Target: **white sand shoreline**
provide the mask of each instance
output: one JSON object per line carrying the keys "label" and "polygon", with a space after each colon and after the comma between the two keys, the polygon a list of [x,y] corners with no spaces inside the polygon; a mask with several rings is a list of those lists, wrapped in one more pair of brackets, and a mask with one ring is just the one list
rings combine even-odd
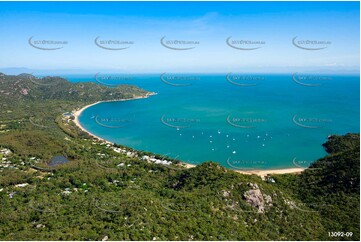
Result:
{"label": "white sand shoreline", "polygon": [[[92,104],[87,105],[84,107],[78,110],[74,110],[71,114],[75,117],[74,120],[73,120],[77,127],[78,127],[83,131],[90,135],[90,136],[99,140],[105,143],[114,145],[114,143],[108,141],[95,135],[87,130],[82,126],[81,125],[79,121],[79,117],[84,110],[90,107],[100,103],[107,102],[111,102],[126,101],[139,99],[148,98],[149,96],[156,95],[156,93],[150,93],[145,96],[138,97],[132,98],[115,100],[103,101],[99,101]],[[253,175],[257,175],[261,177],[264,177],[268,175],[276,174],[280,174],[299,173],[305,170],[305,168],[283,168],[279,169],[275,169],[255,170],[232,170],[242,174]],[[186,169],[187,167],[187,169],[196,167],[196,165],[182,162],[182,163]]]}
{"label": "white sand shoreline", "polygon": [[100,102],[95,102],[97,103],[90,104],[78,110],[74,110],[72,113],[74,117],[74,119],[73,121],[76,125],[78,127],[84,132],[91,136],[92,137],[100,140],[107,143],[112,143],[106,140],[99,137],[85,129],[80,123],[79,121],[79,117],[84,110],[88,108],[97,104],[101,103],[103,101],[98,101]]}
{"label": "white sand shoreline", "polygon": [[[241,170],[231,169],[231,170],[242,174],[251,175],[257,175],[261,177],[264,177],[268,175],[277,174],[284,174],[295,173],[299,173],[305,170],[307,168],[282,168],[278,169],[274,169],[254,170]],[[193,164],[183,163],[185,168],[193,168],[197,166]]]}
{"label": "white sand shoreline", "polygon": [[85,129],[80,123],[79,120],[79,118],[82,112],[86,109],[92,106],[99,104],[99,103],[110,102],[128,101],[133,100],[148,98],[149,97],[157,94],[158,93],[149,92],[151,93],[147,93],[145,96],[133,97],[135,98],[120,99],[104,101],[99,101],[85,106],[78,110],[73,110],[72,113],[73,117],[74,115],[74,119],[73,121],[76,125],[78,127],[84,132],[91,136],[92,137],[97,139],[105,143],[110,144],[115,144],[111,142],[99,137]]}
{"label": "white sand shoreline", "polygon": [[280,169],[274,169],[256,170],[243,170],[245,171],[239,170],[234,170],[237,172],[244,174],[253,175],[251,174],[257,175],[261,177],[264,177],[268,175],[277,174],[284,174],[295,173],[299,173],[305,170],[307,168],[282,168]]}

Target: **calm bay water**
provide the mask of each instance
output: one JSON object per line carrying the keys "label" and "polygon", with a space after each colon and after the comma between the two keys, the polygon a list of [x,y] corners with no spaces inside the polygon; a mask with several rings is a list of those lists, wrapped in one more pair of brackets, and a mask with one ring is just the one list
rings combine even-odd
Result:
{"label": "calm bay water", "polygon": [[359,110],[359,76],[341,76],[300,74],[294,75],[267,75],[253,74],[207,75],[146,75],[126,76],[118,74],[106,75],[99,74],[96,78],[92,75],[63,76],[72,82],[87,81],[96,81],[106,84],[133,84],[158,94],[147,99],[104,103],[93,106],[85,110],[79,119],[84,128],[102,138],[140,150],[145,150],[179,159],[192,164],[197,164],[210,160],[218,162],[226,167],[236,169],[262,169],[300,167],[306,167],[314,160],[322,157],[326,154],[322,146],[329,134],[344,134],[350,132],[359,132],[360,115]]}

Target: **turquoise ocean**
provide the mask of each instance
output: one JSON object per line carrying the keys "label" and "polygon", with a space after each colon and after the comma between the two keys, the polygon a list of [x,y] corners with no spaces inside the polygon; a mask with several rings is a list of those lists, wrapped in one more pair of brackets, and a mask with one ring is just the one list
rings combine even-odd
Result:
{"label": "turquoise ocean", "polygon": [[268,169],[306,167],[326,154],[322,146],[329,135],[360,131],[360,115],[359,76],[351,75],[297,74],[155,74],[133,75],[111,74],[68,75],[62,76],[72,82],[95,82],[109,86],[124,84],[134,85],[158,94],[145,99],[102,103],[86,108],[79,118],[81,125],[90,132],[109,141],[136,149],[164,155],[192,164],[199,164],[206,161],[215,161],[226,167],[233,169]]}

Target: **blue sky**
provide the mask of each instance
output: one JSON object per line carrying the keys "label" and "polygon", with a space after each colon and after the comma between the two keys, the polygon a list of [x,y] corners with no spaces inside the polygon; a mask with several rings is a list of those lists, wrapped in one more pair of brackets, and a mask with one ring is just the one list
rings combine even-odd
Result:
{"label": "blue sky", "polygon": [[[292,72],[299,71],[322,72],[358,72],[360,63],[359,28],[359,2],[353,2],[32,2],[0,2],[0,29],[1,33],[0,44],[0,69],[12,67],[24,67],[33,70],[63,70],[67,72],[81,72],[110,71],[134,73],[187,72],[209,73],[216,72]],[[310,51],[297,48],[292,44],[292,39],[297,36],[303,40],[326,40],[332,42],[324,50]],[[231,36],[236,40],[260,40],[265,42],[261,49],[250,51],[238,50],[227,46],[226,39]],[[189,40],[200,42],[194,49],[183,51],[172,50],[162,46],[159,41],[165,35],[166,39]],[[27,42],[31,36],[38,40],[57,40],[69,42],[62,49],[50,51],[39,50],[30,46]],[[102,39],[130,41],[135,43],[128,49],[115,51],[99,48],[93,42],[98,35]]]}

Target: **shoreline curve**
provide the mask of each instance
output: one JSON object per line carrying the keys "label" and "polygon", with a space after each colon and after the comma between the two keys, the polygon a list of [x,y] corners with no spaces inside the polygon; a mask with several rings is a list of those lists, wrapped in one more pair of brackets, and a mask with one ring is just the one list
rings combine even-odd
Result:
{"label": "shoreline curve", "polygon": [[[158,93],[150,92],[152,93],[148,93],[144,96],[142,96],[131,98],[114,100],[104,101],[99,101],[85,106],[80,109],[74,110],[71,112],[74,117],[73,121],[77,127],[90,136],[103,142],[109,144],[113,145],[114,143],[104,139],[92,133],[87,130],[80,124],[79,119],[80,116],[84,110],[92,106],[96,105],[100,103],[108,102],[112,102],[127,101],[147,98],[151,96],[155,95]],[[262,177],[262,178],[267,176],[268,175],[277,174],[281,174],[300,173],[306,169],[307,168],[298,168],[293,168],[270,169],[254,170],[237,170],[229,169],[231,170],[242,174],[251,175],[256,175]],[[187,169],[196,167],[196,165],[183,162],[182,161],[182,165]]]}
{"label": "shoreline curve", "polygon": [[87,130],[80,124],[79,119],[79,118],[83,111],[90,107],[101,103],[112,102],[129,101],[131,100],[144,99],[157,94],[158,93],[150,92],[145,95],[131,98],[121,99],[111,100],[103,101],[99,101],[85,106],[79,109],[74,110],[71,112],[74,117],[74,119],[73,121],[77,127],[81,129],[84,132],[88,134],[88,135],[101,141],[108,144],[114,144],[114,143],[104,139],[92,133]]}

